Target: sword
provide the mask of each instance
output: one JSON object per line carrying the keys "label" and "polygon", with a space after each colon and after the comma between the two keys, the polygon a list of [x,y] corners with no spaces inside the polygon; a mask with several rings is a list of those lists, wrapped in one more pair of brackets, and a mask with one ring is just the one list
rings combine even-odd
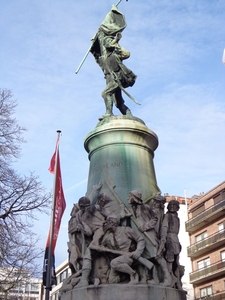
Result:
{"label": "sword", "polygon": [[140,103],[133,98],[125,89],[122,85],[116,73],[114,72],[112,72],[111,75],[113,76],[119,87],[132,101],[139,105],[141,105],[141,103]]}

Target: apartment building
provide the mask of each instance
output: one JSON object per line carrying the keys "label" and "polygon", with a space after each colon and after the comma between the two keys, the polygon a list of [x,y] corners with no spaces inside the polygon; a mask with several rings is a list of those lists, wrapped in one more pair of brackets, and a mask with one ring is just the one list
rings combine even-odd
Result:
{"label": "apartment building", "polygon": [[[0,267],[0,300],[6,300],[4,299],[11,300],[38,300],[42,299],[43,295],[43,292],[42,279],[36,278],[34,278],[27,276],[27,270],[23,280],[23,277],[18,283],[16,279],[17,277],[14,270],[14,272],[8,270],[9,268]],[[8,275],[10,272],[10,276]]]}
{"label": "apartment building", "polygon": [[189,234],[190,241],[190,245],[187,250],[192,264],[192,271],[190,274],[190,283],[193,284],[194,290],[194,299],[220,300],[225,299],[225,181],[223,182],[206,193],[202,193],[198,196],[193,196],[188,209],[188,220],[186,223],[186,230]]}

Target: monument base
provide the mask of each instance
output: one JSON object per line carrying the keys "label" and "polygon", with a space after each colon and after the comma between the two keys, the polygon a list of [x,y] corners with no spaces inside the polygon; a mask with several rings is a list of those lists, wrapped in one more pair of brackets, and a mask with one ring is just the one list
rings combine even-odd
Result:
{"label": "monument base", "polygon": [[87,195],[91,195],[94,186],[100,182],[102,183],[101,193],[104,192],[113,199],[114,197],[110,186],[115,186],[115,191],[123,203],[128,206],[127,200],[128,194],[131,190],[136,189],[141,191],[144,203],[148,203],[154,196],[161,193],[157,183],[154,165],[153,163],[154,153],[158,145],[158,138],[156,134],[146,126],[143,121],[136,117],[118,116],[113,116],[103,120],[86,136],[84,145],[89,157],[90,163],[87,190]]}
{"label": "monument base", "polygon": [[147,284],[129,285],[131,284],[102,284],[97,286],[91,285],[87,287],[79,288],[75,288],[72,290],[62,294],[61,300],[82,300],[86,299],[91,300],[116,300],[120,299],[125,300],[181,300],[186,300],[186,291],[179,290],[172,288],[168,288]]}

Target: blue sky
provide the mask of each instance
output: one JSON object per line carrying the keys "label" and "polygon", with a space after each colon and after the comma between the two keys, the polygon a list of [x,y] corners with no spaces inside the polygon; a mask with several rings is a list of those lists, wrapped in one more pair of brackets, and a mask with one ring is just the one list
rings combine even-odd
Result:
{"label": "blue sky", "polygon": [[[127,25],[120,43],[131,52],[131,57],[124,63],[138,76],[135,85],[127,90],[141,103],[139,107],[125,96],[126,102],[134,115],[144,120],[147,126],[159,136],[159,146],[155,153],[154,162],[158,184],[163,193],[182,196],[185,188],[188,197],[207,191],[224,180],[225,170],[225,140],[224,136],[225,124],[225,67],[222,63],[222,56],[225,45],[225,0],[157,0],[145,1],[123,0],[118,7],[125,14]],[[19,103],[16,114],[19,124],[29,129],[24,136],[27,141],[22,148],[22,157],[14,166],[22,175],[34,170],[48,191],[52,190],[53,176],[47,171],[55,146],[56,130],[60,129],[62,133],[60,145],[61,165],[64,188],[67,204],[56,249],[56,265],[65,260],[67,256],[67,224],[72,206],[86,191],[89,162],[83,144],[85,136],[96,126],[98,119],[104,112],[104,104],[100,94],[106,85],[102,72],[90,53],[77,76],[75,71],[90,45],[90,41],[113,3],[111,0],[60,0],[16,0],[6,1],[0,0],[1,13],[0,24],[0,68],[1,88],[11,89]],[[49,221],[48,216],[38,216],[40,220],[35,227],[40,236],[40,248],[45,246]],[[118,110],[114,109],[114,114],[119,114]]]}

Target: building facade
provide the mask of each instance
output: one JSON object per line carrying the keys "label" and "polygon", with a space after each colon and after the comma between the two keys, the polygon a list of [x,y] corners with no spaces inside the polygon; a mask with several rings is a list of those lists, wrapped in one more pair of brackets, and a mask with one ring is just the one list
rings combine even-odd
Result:
{"label": "building facade", "polygon": [[68,260],[65,260],[64,262],[57,267],[55,271],[56,271],[56,277],[57,283],[56,285],[52,287],[52,290],[50,294],[50,300],[58,300],[59,292],[60,289],[62,285],[63,281],[71,275],[71,271],[69,267]]}
{"label": "building facade", "polygon": [[190,241],[190,245],[187,249],[192,265],[192,271],[190,274],[190,283],[193,284],[194,290],[194,299],[220,300],[225,299],[225,181],[206,193],[202,193],[198,196],[193,196],[188,209],[188,220],[186,223],[186,230],[189,234]]}
{"label": "building facade", "polygon": [[17,277],[18,278],[17,274],[13,274],[17,271],[14,270],[13,272],[7,268],[1,267],[0,270],[0,300],[6,300],[4,299],[11,300],[39,300],[43,298],[43,292],[42,279],[34,278],[27,276],[27,272],[26,271],[26,276],[21,276],[21,277],[18,281]]}

